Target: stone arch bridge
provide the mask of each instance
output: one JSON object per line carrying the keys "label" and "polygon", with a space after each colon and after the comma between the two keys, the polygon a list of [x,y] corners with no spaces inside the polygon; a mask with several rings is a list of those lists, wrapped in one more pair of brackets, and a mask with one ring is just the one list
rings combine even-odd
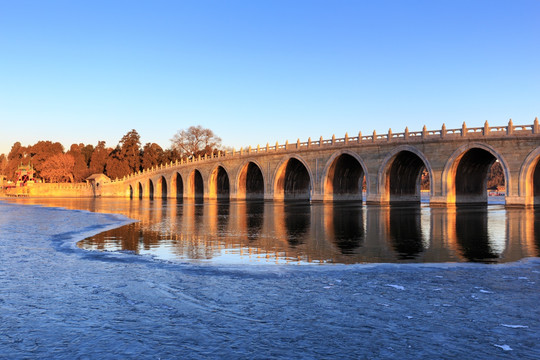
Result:
{"label": "stone arch bridge", "polygon": [[138,198],[243,199],[333,201],[350,200],[362,201],[364,188],[367,203],[420,202],[420,181],[423,170],[427,171],[430,181],[429,199],[431,204],[487,203],[486,183],[490,167],[498,160],[504,172],[506,188],[505,196],[506,204],[524,206],[540,203],[540,127],[537,118],[532,125],[513,125],[512,120],[505,126],[489,126],[487,120],[483,127],[469,129],[464,123],[461,129],[446,129],[444,124],[441,129],[410,132],[394,133],[390,130],[384,134],[357,135],[352,137],[312,140],[245,149],[165,164],[118,179],[94,188],[95,196],[116,196]]}

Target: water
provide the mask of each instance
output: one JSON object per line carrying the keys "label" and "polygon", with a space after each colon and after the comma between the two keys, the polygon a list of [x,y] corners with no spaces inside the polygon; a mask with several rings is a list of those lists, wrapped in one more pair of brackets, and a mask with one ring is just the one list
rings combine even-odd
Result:
{"label": "water", "polygon": [[[94,212],[0,202],[0,359],[178,359],[241,359],[340,358],[345,359],[444,358],[537,359],[539,352],[540,310],[538,306],[540,275],[540,260],[536,258],[502,264],[465,263],[395,264],[364,264],[311,266],[265,263],[257,265],[195,260],[162,260],[135,254],[131,251],[87,251],[75,245],[79,241],[130,223],[127,217],[107,213],[140,214],[143,227],[161,234],[163,225],[170,230],[178,225],[171,216],[158,215],[172,211],[170,204],[158,207],[152,202],[134,202],[112,199],[85,203]],[[280,216],[290,246],[300,248],[309,242],[305,236],[322,227],[300,209],[293,207],[296,220],[289,223]],[[276,232],[276,226],[265,219],[260,227],[255,220],[241,229],[261,228],[260,232],[246,232],[246,241],[260,242],[262,234]],[[343,241],[341,248],[332,242],[320,244],[340,254],[356,254],[369,243],[365,238],[360,247]],[[437,228],[433,209],[420,207],[419,230]],[[145,240],[143,231],[123,240],[137,250],[162,247]],[[238,222],[229,208],[228,222],[221,211],[214,226],[226,235]],[[529,221],[517,230],[508,219],[516,217],[496,206],[495,212],[503,211],[508,233],[529,234]],[[492,242],[488,229],[489,252],[498,256],[509,252],[512,242]],[[83,209],[81,200],[52,200],[47,205]],[[396,252],[408,258],[418,252],[419,242]],[[370,208],[361,207],[366,231],[370,234]],[[481,228],[456,228],[456,239],[461,232],[487,233]],[[484,251],[468,250],[468,256],[485,258]],[[424,254],[435,246],[420,242]],[[203,205],[201,221],[212,212]],[[26,199],[18,202],[30,204],[42,201]],[[430,226],[422,221],[427,210]],[[538,243],[528,243],[536,252]],[[487,225],[493,222],[487,214]],[[386,247],[393,250],[391,241]]]}
{"label": "water", "polygon": [[88,250],[113,251],[126,251],[155,258],[160,260],[220,264],[272,264],[293,263],[297,264],[414,263],[469,262],[502,263],[540,255],[540,209],[505,209],[504,205],[497,205],[450,208],[430,208],[427,204],[408,206],[367,206],[360,203],[311,204],[301,202],[285,203],[263,202],[178,202],[174,200],[76,199],[56,199],[52,200],[24,200],[29,202],[106,212],[120,213],[138,222],[92,236],[79,243],[79,247]]}

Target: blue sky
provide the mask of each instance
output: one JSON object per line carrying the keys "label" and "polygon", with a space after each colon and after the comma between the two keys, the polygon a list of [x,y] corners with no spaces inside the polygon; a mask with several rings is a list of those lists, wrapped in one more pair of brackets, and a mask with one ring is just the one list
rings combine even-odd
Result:
{"label": "blue sky", "polygon": [[540,112],[540,1],[296,1],[292,0],[208,1],[113,1],[0,0],[0,153],[8,153],[15,140],[29,146],[40,140],[60,141],[67,148],[73,143],[95,144],[104,139],[111,148],[131,129],[137,129],[143,143],[156,142],[166,149],[176,131],[199,124],[212,130],[223,139],[223,145],[234,147],[326,137],[388,131],[420,130],[425,123],[430,128],[459,128],[464,120],[470,126],[482,126],[486,119],[493,125],[505,125],[511,117],[515,124],[529,124]]}

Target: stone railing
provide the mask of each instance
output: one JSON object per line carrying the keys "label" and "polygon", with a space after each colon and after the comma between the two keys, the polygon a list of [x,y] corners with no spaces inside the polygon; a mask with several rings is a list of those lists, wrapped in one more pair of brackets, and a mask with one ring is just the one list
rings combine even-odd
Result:
{"label": "stone railing", "polygon": [[489,126],[487,120],[483,127],[468,128],[464,122],[460,129],[447,129],[444,123],[440,129],[428,131],[425,125],[421,131],[410,132],[407,127],[403,133],[394,133],[391,128],[387,133],[379,134],[374,131],[369,135],[364,135],[360,132],[355,136],[349,137],[347,132],[343,138],[336,138],[334,134],[331,139],[325,139],[321,136],[318,141],[310,138],[303,143],[299,139],[294,143],[285,142],[285,144],[274,143],[271,147],[267,142],[266,146],[248,147],[230,151],[219,151],[215,154],[194,157],[187,159],[163,164],[131,174],[120,179],[112,180],[112,182],[123,181],[142,176],[165,169],[174,168],[185,165],[218,158],[270,153],[282,151],[297,150],[304,150],[316,148],[357,144],[368,144],[388,142],[410,142],[442,139],[469,138],[477,138],[495,136],[523,136],[540,134],[540,126],[536,117],[534,123],[529,125],[514,125],[511,118],[507,126]]}

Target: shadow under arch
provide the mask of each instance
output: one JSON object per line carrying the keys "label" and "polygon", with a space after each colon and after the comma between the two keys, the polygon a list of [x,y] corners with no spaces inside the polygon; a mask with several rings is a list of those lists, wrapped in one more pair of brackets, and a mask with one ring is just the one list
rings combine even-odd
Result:
{"label": "shadow under arch", "polygon": [[251,160],[244,165],[243,165],[238,175],[236,183],[237,185],[237,198],[249,200],[256,199],[264,199],[264,194],[265,190],[264,186],[265,182],[261,167],[257,162]]}
{"label": "shadow under arch", "polygon": [[224,200],[228,200],[230,197],[230,185],[229,176],[227,171],[223,165],[219,164],[214,169],[211,173],[209,178],[208,191],[208,197],[213,199]]}
{"label": "shadow under arch", "polygon": [[166,178],[164,176],[160,176],[158,180],[158,188],[160,189],[160,193],[158,194],[162,199],[166,199],[168,196],[168,186]]}
{"label": "shadow under arch", "polygon": [[134,192],[132,184],[131,186],[130,184],[127,190],[128,195],[129,193],[129,198],[132,199],[133,199],[134,195]]}
{"label": "shadow under arch", "polygon": [[421,180],[423,169],[427,171],[430,181],[430,197],[433,193],[433,172],[430,163],[424,154],[414,146],[407,145],[403,145],[392,150],[385,158],[382,163],[378,173],[378,180],[379,192],[382,196],[382,200],[393,203],[398,202],[408,202],[419,203],[421,199]]}
{"label": "shadow under arch", "polygon": [[508,192],[511,187],[508,165],[504,158],[493,148],[488,145],[480,143],[471,143],[462,146],[455,151],[447,161],[442,174],[442,192],[446,197],[448,203],[463,204],[476,204],[487,203],[487,180],[489,173],[491,167],[495,161],[499,161],[504,173],[506,189],[508,189],[504,197],[509,196]]}
{"label": "shadow under arch", "polygon": [[148,184],[147,182],[148,189],[149,199],[154,199],[154,185],[152,179],[148,179]]}
{"label": "shadow under arch", "polygon": [[194,169],[190,174],[188,178],[188,197],[192,199],[196,199],[200,200],[204,198],[204,184],[201,172],[197,169]]}
{"label": "shadow under arch", "polygon": [[540,205],[540,147],[539,147],[529,153],[522,165],[520,169],[518,186],[519,196],[524,196],[526,205]]}
{"label": "shadow under arch", "polygon": [[144,194],[143,186],[141,182],[138,182],[138,194],[137,194],[139,199],[142,199]]}
{"label": "shadow under arch", "polygon": [[172,175],[170,182],[171,186],[170,187],[170,197],[172,197],[178,199],[183,199],[184,195],[184,189],[182,175],[181,177],[180,173],[175,171]]}
{"label": "shadow under arch", "polygon": [[322,188],[323,200],[337,201],[348,200],[362,201],[362,192],[363,182],[365,178],[367,194],[369,191],[369,184],[366,167],[361,157],[356,153],[346,150],[342,150],[333,154],[327,162],[323,171],[323,180],[321,183]]}
{"label": "shadow under arch", "polygon": [[312,173],[306,162],[301,158],[297,156],[289,156],[282,160],[276,169],[274,179],[274,200],[311,200],[311,194],[313,187],[313,182]]}

